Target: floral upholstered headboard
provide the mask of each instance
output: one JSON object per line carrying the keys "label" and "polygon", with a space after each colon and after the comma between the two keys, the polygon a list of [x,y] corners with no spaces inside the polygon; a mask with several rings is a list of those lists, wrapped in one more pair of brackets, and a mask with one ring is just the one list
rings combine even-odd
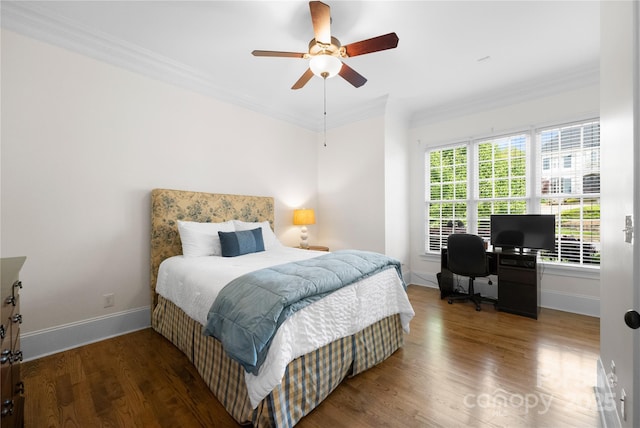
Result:
{"label": "floral upholstered headboard", "polygon": [[161,262],[166,258],[182,254],[182,248],[176,220],[204,222],[221,222],[234,219],[250,222],[256,222],[269,221],[273,229],[274,213],[274,201],[272,197],[251,196],[219,194],[163,189],[154,189],[151,193],[151,274],[150,282],[152,301],[152,311],[158,301],[155,290],[158,269]]}

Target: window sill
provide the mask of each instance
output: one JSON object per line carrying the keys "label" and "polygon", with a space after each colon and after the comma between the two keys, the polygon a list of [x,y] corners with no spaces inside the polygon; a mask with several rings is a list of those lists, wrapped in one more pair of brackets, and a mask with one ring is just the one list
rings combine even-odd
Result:
{"label": "window sill", "polygon": [[[581,266],[549,262],[540,262],[542,272],[549,275],[588,279],[595,280],[599,280],[600,276],[600,266]],[[440,263],[440,253],[424,253],[419,256],[422,260],[430,262]]]}
{"label": "window sill", "polygon": [[549,275],[560,276],[573,277],[596,280],[600,280],[600,268],[598,265],[594,266],[580,266],[549,262],[542,262],[541,264],[544,273]]}

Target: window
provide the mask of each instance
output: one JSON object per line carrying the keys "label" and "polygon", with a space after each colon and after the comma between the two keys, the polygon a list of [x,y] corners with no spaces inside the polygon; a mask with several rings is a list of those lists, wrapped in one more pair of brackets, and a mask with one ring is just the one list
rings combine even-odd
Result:
{"label": "window", "polygon": [[528,136],[524,134],[516,135],[480,141],[475,144],[478,154],[478,171],[476,177],[478,199],[476,216],[477,221],[476,233],[486,238],[490,238],[490,214],[520,214],[526,212],[526,160],[528,140]]}
{"label": "window", "polygon": [[[540,182],[540,212],[544,213],[555,214],[557,219],[556,226],[557,240],[556,251],[543,254],[543,258],[550,261],[583,264],[600,264],[600,139],[598,121],[578,124],[542,130],[537,133],[537,137],[541,143],[541,156],[562,156],[565,161],[562,170],[545,169],[542,167],[539,172]],[[546,189],[545,183],[555,181],[560,183],[560,189]],[[567,159],[572,159],[571,163],[567,166]]]}
{"label": "window", "polygon": [[555,252],[542,252],[542,258],[547,261],[585,265],[600,263],[600,147],[599,124],[596,120],[581,123],[471,141],[454,146],[427,151],[425,158],[427,214],[425,248],[427,252],[438,252],[446,243],[447,235],[457,232],[469,232],[490,238],[490,214],[516,214],[531,213],[554,214],[556,218],[557,245]]}
{"label": "window", "polygon": [[468,153],[466,145],[431,151],[426,155],[427,189],[427,207],[428,217],[426,238],[428,251],[439,251],[450,233],[465,231],[467,207],[467,181]]}

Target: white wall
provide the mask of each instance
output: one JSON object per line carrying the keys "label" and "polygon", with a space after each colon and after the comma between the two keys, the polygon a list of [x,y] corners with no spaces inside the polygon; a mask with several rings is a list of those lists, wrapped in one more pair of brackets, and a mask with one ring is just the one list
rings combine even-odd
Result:
{"label": "white wall", "polygon": [[331,250],[352,248],[385,253],[385,197],[383,189],[385,188],[384,129],[384,118],[380,117],[360,121],[327,131],[327,147],[320,146],[318,150],[318,198],[320,215],[316,218],[318,237],[310,236],[310,242],[329,246]]}
{"label": "white wall", "polygon": [[384,171],[385,185],[385,253],[403,262],[403,271],[408,272],[410,256],[409,197],[409,179],[408,124],[408,115],[395,99],[389,99],[385,114],[385,145],[384,155],[385,167]]}
{"label": "white wall", "polygon": [[[384,103],[384,116],[362,120],[328,131],[326,147],[319,145],[318,188],[319,211],[322,217],[317,219],[318,240],[320,244],[329,246],[331,250],[354,248],[384,253],[403,262],[403,270],[408,273],[409,253],[409,161],[407,146],[408,116],[397,101],[386,98]],[[319,134],[320,141],[325,139]]]}
{"label": "white wall", "polygon": [[[424,245],[425,227],[424,215],[425,211],[425,191],[424,152],[430,147],[459,142],[478,137],[515,131],[526,131],[535,126],[541,126],[599,116],[599,86],[590,86],[581,89],[569,91],[501,108],[492,109],[479,113],[414,127],[409,134],[409,142],[411,157],[411,258],[412,282],[424,285],[437,286],[435,273],[440,271],[440,255],[434,256],[425,255]],[[548,267],[543,275],[541,285],[543,306],[567,310],[595,315],[599,315],[599,276],[597,271],[560,270]],[[484,289],[480,281],[479,291],[484,291],[490,294],[495,292],[495,285],[492,290]]]}
{"label": "white wall", "polygon": [[[285,244],[297,245],[299,233],[291,223],[292,208],[303,205],[316,206],[317,160],[316,133],[236,107],[7,31],[2,31],[2,60],[1,257],[25,255],[28,259],[21,274],[25,287],[22,293],[23,334],[59,326],[67,326],[149,305],[149,274],[150,190],[158,187],[212,192],[274,196],[276,200],[276,232]],[[102,294],[115,292],[115,307],[103,309]],[[304,165],[294,161],[300,156],[308,160]],[[331,151],[341,146],[332,142]],[[356,155],[361,146],[352,147]]]}

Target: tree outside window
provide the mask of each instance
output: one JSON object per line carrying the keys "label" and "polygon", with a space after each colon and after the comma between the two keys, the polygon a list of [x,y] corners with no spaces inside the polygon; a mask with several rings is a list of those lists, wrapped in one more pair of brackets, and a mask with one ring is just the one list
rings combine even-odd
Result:
{"label": "tree outside window", "polygon": [[477,221],[477,234],[486,238],[490,238],[490,214],[521,214],[526,213],[527,184],[526,180],[527,148],[528,138],[526,134],[508,136],[480,141],[476,144],[478,153],[478,172],[476,181],[478,188]]}
{"label": "tree outside window", "polygon": [[459,146],[451,148],[427,152],[426,163],[428,190],[427,204],[428,216],[426,231],[426,251],[438,251],[445,245],[448,234],[466,231],[467,215],[467,171],[468,167],[467,156],[468,151],[466,146]]}

